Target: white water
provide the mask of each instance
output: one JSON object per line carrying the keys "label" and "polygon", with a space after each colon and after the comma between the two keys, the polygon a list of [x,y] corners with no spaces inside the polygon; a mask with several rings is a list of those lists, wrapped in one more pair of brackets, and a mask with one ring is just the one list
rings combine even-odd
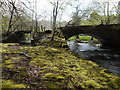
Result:
{"label": "white water", "polygon": [[100,50],[100,48],[98,47],[93,46],[88,44],[89,43],[78,43],[74,41],[68,41],[67,43],[71,50],[77,51],[75,52],[81,51],[94,50]]}
{"label": "white water", "polygon": [[120,76],[120,51],[116,50],[104,49],[102,49],[99,47],[92,46],[87,43],[78,43],[75,41],[69,41],[67,42],[69,47],[73,52],[77,52],[79,56],[88,60],[90,60],[98,64],[99,65],[104,67],[105,68],[106,68],[113,73],[119,76]]}

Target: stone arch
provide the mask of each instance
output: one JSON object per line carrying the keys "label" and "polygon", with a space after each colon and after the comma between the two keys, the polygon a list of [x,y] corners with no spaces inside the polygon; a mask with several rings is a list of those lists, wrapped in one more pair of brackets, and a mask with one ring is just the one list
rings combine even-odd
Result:
{"label": "stone arch", "polygon": [[112,24],[108,25],[103,25],[89,26],[70,26],[65,28],[61,28],[61,30],[63,34],[65,37],[65,39],[67,39],[72,36],[79,34],[86,34],[94,37],[98,39],[101,43],[103,47],[108,47],[113,48],[120,47],[120,41],[119,43],[120,39],[120,25],[118,24]]}

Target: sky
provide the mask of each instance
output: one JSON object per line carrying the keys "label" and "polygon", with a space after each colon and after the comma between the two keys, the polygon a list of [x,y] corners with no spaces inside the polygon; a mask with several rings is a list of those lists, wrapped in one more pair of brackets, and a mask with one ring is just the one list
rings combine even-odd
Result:
{"label": "sky", "polygon": [[[86,7],[90,6],[90,2],[94,1],[95,2],[99,2],[97,1],[102,2],[100,1],[105,2],[109,1],[107,0],[80,0],[78,4],[78,1],[77,3],[75,2],[71,3],[74,5],[72,7],[68,6],[70,7],[66,7],[65,12],[64,10],[62,21],[66,20],[65,21],[71,20],[70,19],[73,11],[74,13],[75,11],[75,7],[78,5],[80,5],[82,9],[86,8]],[[36,11],[38,15],[42,15],[43,17],[41,18],[45,19],[50,20],[50,17],[52,13],[52,6],[48,1],[48,0],[36,0],[37,2],[37,11]],[[116,7],[118,3],[116,2],[120,1],[120,0],[109,0],[110,2],[110,8],[115,5]],[[29,7],[33,7],[35,4],[35,0],[27,0],[31,2],[31,6],[29,4],[28,5],[26,1],[26,5],[30,6]],[[26,0],[23,1],[25,2]],[[50,1],[52,0],[49,0]]]}

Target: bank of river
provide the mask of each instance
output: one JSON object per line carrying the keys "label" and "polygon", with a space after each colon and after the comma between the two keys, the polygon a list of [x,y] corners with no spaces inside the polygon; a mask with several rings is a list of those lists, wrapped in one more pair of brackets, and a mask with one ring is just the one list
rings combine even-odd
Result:
{"label": "bank of river", "polygon": [[19,44],[9,43],[7,44],[2,44],[2,84],[3,88],[17,88],[15,89],[22,88],[29,88],[38,90],[41,89],[63,89],[61,88],[67,89],[71,89],[69,88],[76,89],[80,89],[85,88],[89,89],[94,88],[100,88],[115,89],[119,89],[120,87],[120,77],[117,77],[119,76],[113,74],[106,69],[91,61],[75,57],[75,56],[69,53],[69,52],[62,48],[57,48],[45,46],[40,46],[42,45],[36,46],[20,46]]}
{"label": "bank of river", "polygon": [[102,66],[110,71],[115,74],[119,76],[120,76],[120,51],[116,50],[107,49],[103,49],[99,47],[97,47],[90,45],[87,43],[78,43],[73,41],[69,41],[68,44],[71,50],[78,53],[79,56],[85,59],[90,60],[98,64],[98,65]]}

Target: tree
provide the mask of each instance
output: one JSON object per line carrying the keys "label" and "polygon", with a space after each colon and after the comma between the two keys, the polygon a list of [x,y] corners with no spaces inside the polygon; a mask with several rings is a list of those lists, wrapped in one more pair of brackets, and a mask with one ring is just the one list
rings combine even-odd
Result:
{"label": "tree", "polygon": [[80,12],[78,4],[76,8],[75,6],[76,11],[74,13],[73,11],[72,21],[72,25],[79,25],[80,23],[81,18],[79,14],[79,10]]}
{"label": "tree", "polygon": [[23,2],[19,0],[6,0],[2,2],[4,3],[3,4],[1,8],[3,12],[2,15],[2,24],[3,22],[2,27],[4,31],[5,29],[8,33],[15,30],[19,30],[22,29],[20,30],[30,29],[32,30],[34,25],[36,24],[34,23],[35,24],[32,23],[36,21],[34,20],[33,19],[32,15],[34,12],[35,11],[30,8],[26,6],[25,2]]}
{"label": "tree", "polygon": [[101,17],[98,13],[97,11],[93,11],[90,15],[90,17],[89,21],[91,21],[92,25],[96,25],[101,24]]}
{"label": "tree", "polygon": [[[78,4],[76,8],[76,12],[73,12],[72,18],[73,22],[78,22],[79,24],[83,24],[84,21],[88,19],[91,18],[91,14],[94,14],[95,15],[95,14],[99,14],[101,12],[101,6],[100,3],[97,2],[92,2],[89,4],[89,6],[83,8],[81,3]],[[92,25],[93,22],[88,21],[87,23],[90,23]],[[100,20],[103,21],[101,20],[102,18],[99,18]],[[73,25],[74,23],[72,23]],[[95,18],[94,19],[95,20]],[[94,11],[95,11],[95,12]],[[78,14],[78,15],[77,15]],[[97,18],[96,19],[97,19]],[[96,21],[97,21],[97,20]],[[94,25],[94,24],[93,25]]]}
{"label": "tree", "polygon": [[[16,0],[6,0],[2,3],[4,3],[4,6],[1,8],[5,10],[5,13],[3,13],[3,18],[7,18],[6,19],[8,18],[10,20],[7,20],[8,22],[6,26],[7,26],[7,35],[10,31],[11,29],[12,31],[12,27],[18,19],[20,19],[18,12],[18,10],[16,4]],[[16,20],[13,20],[14,17],[17,17]]]}
{"label": "tree", "polygon": [[118,12],[117,10],[118,14],[118,22],[120,25],[120,0],[118,3]]}
{"label": "tree", "polygon": [[[2,17],[1,8],[0,9],[0,38],[1,38],[2,26]],[[0,2],[0,7],[2,6],[2,2]]]}
{"label": "tree", "polygon": [[[52,1],[48,0],[51,4],[53,8],[52,9],[52,30],[53,28],[52,32],[52,36],[50,41],[52,42],[53,41],[56,29],[57,25],[56,27],[57,23],[57,19],[58,15],[59,14],[61,9],[63,9],[63,5],[67,3],[69,1],[65,0],[54,0]],[[61,13],[61,15],[62,15],[62,14]]]}
{"label": "tree", "polygon": [[51,43],[53,41],[55,33],[56,27],[56,22],[58,13],[59,5],[59,0],[55,1],[53,3],[51,2],[49,3],[53,4],[53,19],[52,23],[53,25],[52,29],[53,29],[51,40]]}

